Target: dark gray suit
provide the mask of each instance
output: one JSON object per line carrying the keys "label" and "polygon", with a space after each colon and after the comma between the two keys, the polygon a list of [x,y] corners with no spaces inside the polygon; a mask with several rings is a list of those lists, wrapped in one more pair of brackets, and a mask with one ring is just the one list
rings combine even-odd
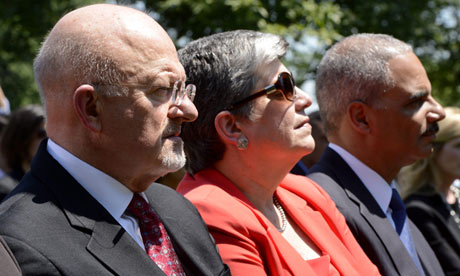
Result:
{"label": "dark gray suit", "polygon": [[[17,187],[0,206],[0,231],[16,257],[24,274],[45,275],[165,275],[148,256],[145,252],[102,206],[57,163],[46,151],[46,139],[40,146],[29,172]],[[145,193],[155,211],[165,226],[178,256],[187,275],[230,275],[228,269],[222,262],[215,245],[195,207],[187,200],[170,188],[153,183]]]}
{"label": "dark gray suit", "polygon": [[[348,164],[331,148],[327,148],[319,162],[309,170],[308,176],[322,186],[329,194],[346,219],[348,225],[360,245],[371,260],[378,268],[382,275],[392,276],[399,275],[404,276],[421,275],[392,225],[374,198]],[[430,247],[420,232],[409,219],[409,224],[411,233],[417,253],[427,276],[435,276],[444,275],[439,263]]]}

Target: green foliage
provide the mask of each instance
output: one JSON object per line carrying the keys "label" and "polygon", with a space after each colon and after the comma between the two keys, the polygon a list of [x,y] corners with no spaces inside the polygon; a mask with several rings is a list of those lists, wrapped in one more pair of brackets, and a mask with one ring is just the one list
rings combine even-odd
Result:
{"label": "green foliage", "polygon": [[[179,47],[191,40],[213,33],[237,29],[251,29],[280,34],[287,38],[294,47],[286,59],[289,66],[294,71],[299,82],[308,79],[314,79],[315,70],[322,55],[328,46],[345,36],[359,32],[384,33],[392,35],[411,44],[425,65],[433,87],[433,94],[445,105],[460,105],[460,62],[459,42],[460,34],[460,0],[389,0],[385,1],[375,0],[362,1],[350,0],[216,0],[144,0],[145,6],[150,10],[155,11],[154,16],[169,32]],[[123,0],[119,3],[131,3],[136,1]]]}
{"label": "green foliage", "polygon": [[[456,0],[371,0],[365,1],[345,0],[157,0],[121,0],[116,2],[126,4],[134,4],[138,7],[144,6],[160,24],[166,28],[179,48],[189,41],[213,33],[237,29],[251,29],[283,35],[293,45],[286,58],[286,62],[293,71],[299,83],[307,79],[313,79],[318,62],[327,47],[343,37],[358,32],[384,33],[392,35],[411,44],[427,69],[433,88],[433,94],[445,105],[460,105],[460,42],[460,1]],[[38,102],[38,96],[33,80],[32,63],[41,42],[47,32],[63,14],[73,9],[99,0],[18,0],[0,2],[0,84],[10,100],[14,108],[25,104]]]}
{"label": "green foliage", "polygon": [[[330,44],[341,37],[337,30],[343,15],[339,7],[331,1],[297,0],[285,0],[281,1],[271,0],[157,0],[144,0],[147,10],[154,11],[153,15],[163,27],[167,29],[179,48],[189,41],[214,33],[238,29],[248,29],[274,33],[282,35],[287,38],[300,49],[291,53],[287,61],[299,82],[312,77],[311,72],[313,72],[318,60],[320,48],[312,46],[302,46],[297,42],[302,41],[309,37],[315,37],[313,43]],[[118,1],[118,3],[132,3],[140,1],[125,1]]]}
{"label": "green foliage", "polygon": [[65,1],[55,0],[39,0],[35,1],[25,0],[17,0],[13,1],[0,1],[0,84],[9,100],[13,109],[19,106],[32,103],[39,103],[39,96],[34,83],[32,66],[33,60],[39,48],[41,42],[46,34],[63,14],[73,9],[87,4],[102,1],[82,0],[69,0]]}

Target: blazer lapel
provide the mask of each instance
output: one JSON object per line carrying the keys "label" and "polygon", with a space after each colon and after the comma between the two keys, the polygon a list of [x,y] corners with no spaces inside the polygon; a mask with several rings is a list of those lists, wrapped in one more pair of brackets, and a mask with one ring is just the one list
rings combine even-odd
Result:
{"label": "blazer lapel", "polygon": [[[337,270],[341,272],[340,268],[345,267],[354,266],[358,264],[348,262],[348,257],[350,253],[343,243],[334,233],[335,229],[331,228],[326,219],[320,212],[315,210],[315,208],[322,210],[329,209],[322,206],[316,206],[317,200],[323,196],[312,189],[301,194],[307,197],[303,199],[294,197],[286,193],[284,189],[279,189],[278,194],[281,202],[285,203],[284,205],[286,211],[289,215],[308,237],[319,247],[323,254],[329,255],[332,263]],[[302,188],[309,187],[309,185],[299,185],[295,188]],[[324,231],[324,229],[332,229],[329,231]]]}
{"label": "blazer lapel", "polygon": [[199,216],[196,211],[196,217],[189,218],[178,217],[179,213],[184,215],[191,210],[184,210],[183,205],[175,204],[175,199],[163,193],[164,189],[159,189],[157,184],[152,184],[145,193],[148,199],[150,204],[164,225],[182,265],[184,272],[188,275],[211,275],[212,273],[209,268],[210,263],[216,261],[207,256],[202,252],[207,252],[214,249],[209,247],[212,245],[216,251],[218,257],[217,248],[210,240],[210,235]]}
{"label": "blazer lapel", "polygon": [[[272,243],[276,248],[279,257],[281,261],[285,263],[287,268],[292,275],[317,275],[310,266],[300,255],[289,243],[281,234],[272,223],[267,220],[259,211],[251,206],[251,209],[258,218],[262,225],[266,230],[268,238],[272,241]],[[296,209],[305,210],[302,206],[298,207],[298,202],[289,201],[289,209]],[[282,196],[279,201],[283,201]],[[308,221],[304,217],[303,220]],[[285,203],[283,206],[287,206]]]}
{"label": "blazer lapel", "polygon": [[116,275],[165,275],[161,269],[150,259],[146,253],[132,238],[118,223],[107,221],[98,221],[95,224],[91,238],[88,243],[87,248],[93,255],[113,271]]}
{"label": "blazer lapel", "polygon": [[154,263],[145,252],[102,206],[46,151],[46,139],[41,144],[33,163],[31,172],[50,188],[57,199],[56,205],[61,207],[67,217],[71,226],[91,236],[88,241],[87,248],[90,253],[116,275],[165,275]]}
{"label": "blazer lapel", "polygon": [[[419,275],[419,272],[415,265],[412,261],[406,261],[411,260],[410,256],[396,231],[392,231],[393,227],[376,202],[374,206],[370,206],[357,201],[355,203],[359,203],[361,216],[365,219],[381,241],[387,253],[393,261],[395,268],[399,273],[401,275]],[[351,199],[355,195],[349,195]],[[408,274],[409,270],[411,274]]]}
{"label": "blazer lapel", "polygon": [[364,220],[366,220],[375,233],[381,241],[386,250],[388,255],[392,260],[396,269],[400,275],[419,275],[418,270],[413,262],[407,262],[407,260],[412,260],[410,256],[396,231],[390,231],[393,227],[378,204],[359,178],[343,159],[332,149],[328,148],[327,151],[328,164],[334,168],[334,178],[337,183],[342,186],[350,200],[359,206],[360,213]]}
{"label": "blazer lapel", "polygon": [[413,239],[415,248],[425,272],[426,275],[443,275],[442,268],[438,265],[436,263],[437,258],[422,234],[411,220],[408,220],[412,239]]}

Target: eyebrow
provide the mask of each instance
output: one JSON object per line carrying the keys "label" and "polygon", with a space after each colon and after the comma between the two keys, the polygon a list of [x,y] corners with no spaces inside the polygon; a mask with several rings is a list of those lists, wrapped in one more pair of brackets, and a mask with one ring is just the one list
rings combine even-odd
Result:
{"label": "eyebrow", "polygon": [[416,100],[422,98],[423,98],[429,95],[429,92],[427,91],[420,91],[422,92],[418,92],[410,96],[409,100]]}

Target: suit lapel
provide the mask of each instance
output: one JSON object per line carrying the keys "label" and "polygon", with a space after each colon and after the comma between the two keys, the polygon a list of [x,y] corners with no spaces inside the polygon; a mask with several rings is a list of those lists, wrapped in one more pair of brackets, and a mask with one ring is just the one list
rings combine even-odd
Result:
{"label": "suit lapel", "polygon": [[[320,213],[317,212],[308,207],[306,201],[288,195],[284,191],[280,190],[279,193],[280,202],[284,203],[283,205],[286,211],[289,215],[308,237],[312,240],[315,245],[319,247],[323,254],[325,253],[333,257],[335,251],[341,251],[342,244],[335,235],[330,235],[331,232],[323,230],[330,228]],[[344,253],[348,255],[348,252]]]}
{"label": "suit lapel", "polygon": [[88,251],[118,275],[165,275],[161,269],[150,259],[146,253],[132,238],[117,222],[99,221],[95,223],[95,226],[91,238],[88,243],[87,247]]}
{"label": "suit lapel", "polygon": [[400,275],[419,275],[418,269],[412,261],[408,262],[411,258],[404,245],[401,241],[398,235],[382,210],[378,204],[359,178],[343,159],[337,153],[328,147],[324,156],[328,160],[322,164],[335,168],[330,170],[334,175],[332,177],[345,191],[350,200],[359,206],[360,213],[363,218],[373,230],[381,241],[386,250],[388,255],[392,260],[396,269]]}
{"label": "suit lapel", "polygon": [[56,205],[62,209],[68,219],[71,226],[76,229],[91,236],[88,241],[87,248],[90,253],[116,275],[165,275],[130,236],[102,206],[46,151],[46,139],[41,144],[31,168],[31,172],[47,186],[48,186],[57,199]]}
{"label": "suit lapel", "polygon": [[434,265],[434,261],[438,259],[437,258],[422,234],[415,225],[410,219],[408,219],[409,227],[416,251],[419,257],[421,263],[425,271],[426,275],[443,275],[441,269],[440,271],[440,266]]}
{"label": "suit lapel", "polygon": [[[191,210],[185,210],[185,207],[174,198],[164,194],[166,187],[159,187],[158,184],[152,184],[145,193],[148,199],[150,204],[164,225],[170,238],[174,248],[179,258],[183,268],[187,275],[209,275],[209,263],[206,261],[212,262],[212,260],[203,255],[203,252],[209,252],[210,239],[210,235],[204,225],[196,224],[201,221],[198,218],[198,213],[194,213],[185,218],[177,216],[180,214],[184,216]],[[181,196],[177,195],[178,199]]]}

